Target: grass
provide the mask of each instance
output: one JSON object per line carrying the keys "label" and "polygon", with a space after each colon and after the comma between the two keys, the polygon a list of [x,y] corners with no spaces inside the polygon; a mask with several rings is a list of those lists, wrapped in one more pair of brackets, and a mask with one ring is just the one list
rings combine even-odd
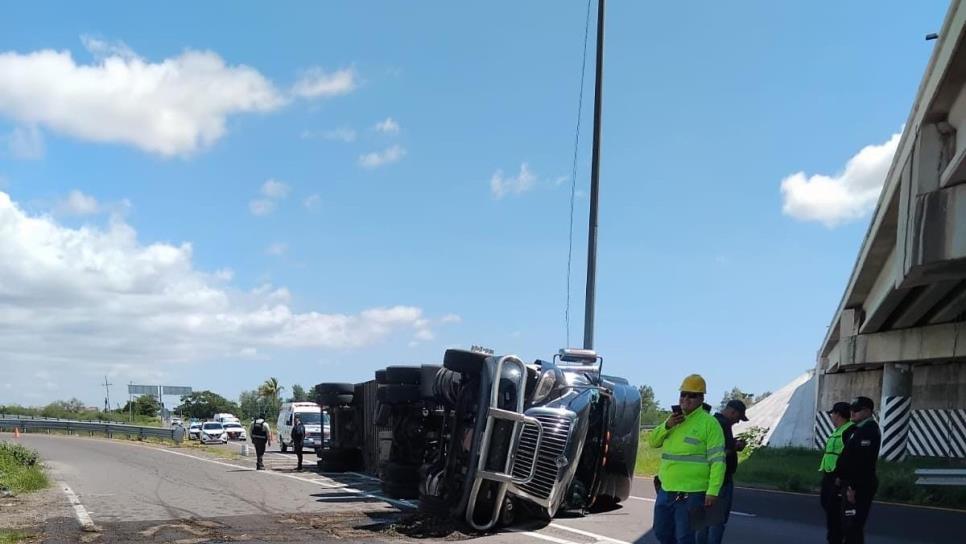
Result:
{"label": "grass", "polygon": [[0,529],[0,544],[15,544],[26,540],[31,536],[27,533],[19,530]]}
{"label": "grass", "polygon": [[[758,449],[750,455],[742,455],[735,479],[737,485],[788,491],[817,493],[820,482],[818,468],[822,453],[816,450],[800,448],[765,448]],[[966,468],[966,461],[928,458],[911,458],[897,463],[880,460],[877,466],[879,486],[876,500],[922,505],[966,509],[966,489],[953,487],[916,485],[914,471],[920,468]],[[660,462],[660,450],[650,448],[646,442],[647,432],[641,434],[637,456],[636,475],[641,476],[650,476],[657,473]]]}
{"label": "grass", "polygon": [[38,454],[18,444],[0,442],[0,485],[18,494],[44,489],[49,483],[40,463]]}

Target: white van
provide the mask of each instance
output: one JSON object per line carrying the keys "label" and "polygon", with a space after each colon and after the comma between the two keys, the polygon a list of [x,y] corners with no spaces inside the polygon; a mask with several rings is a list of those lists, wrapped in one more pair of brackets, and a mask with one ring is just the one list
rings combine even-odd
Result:
{"label": "white van", "polygon": [[305,428],[306,433],[302,447],[308,449],[319,449],[323,447],[324,443],[329,437],[329,425],[328,414],[324,414],[320,406],[313,402],[292,402],[282,404],[277,421],[277,429],[279,445],[282,452],[286,452],[292,443],[291,432],[294,422],[294,416],[298,414]]}
{"label": "white van", "polygon": [[230,422],[235,423],[240,423],[240,421],[237,417],[230,413],[215,413],[213,419],[214,421],[222,423],[226,423]]}

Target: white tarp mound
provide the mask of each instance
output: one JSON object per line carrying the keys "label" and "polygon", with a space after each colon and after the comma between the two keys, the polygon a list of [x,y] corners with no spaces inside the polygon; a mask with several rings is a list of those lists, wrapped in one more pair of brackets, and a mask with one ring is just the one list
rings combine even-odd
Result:
{"label": "white tarp mound", "polygon": [[812,437],[815,418],[816,380],[813,371],[808,371],[747,410],[748,422],[740,422],[732,428],[735,435],[754,427],[768,428],[762,444],[774,447],[812,447]]}

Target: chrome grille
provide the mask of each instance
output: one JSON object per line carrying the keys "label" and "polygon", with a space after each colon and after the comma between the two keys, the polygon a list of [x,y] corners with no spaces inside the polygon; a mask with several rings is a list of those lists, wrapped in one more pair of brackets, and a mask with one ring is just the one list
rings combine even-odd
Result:
{"label": "chrome grille", "polygon": [[529,476],[532,464],[536,462],[536,468],[533,479],[529,483],[520,485],[519,489],[531,495],[544,499],[549,499],[558,476],[557,459],[565,454],[571,430],[571,422],[569,418],[550,415],[536,415],[536,419],[540,421],[543,427],[543,434],[539,451],[535,451],[538,433],[536,426],[525,423],[516,453],[512,473],[513,478],[525,479]]}

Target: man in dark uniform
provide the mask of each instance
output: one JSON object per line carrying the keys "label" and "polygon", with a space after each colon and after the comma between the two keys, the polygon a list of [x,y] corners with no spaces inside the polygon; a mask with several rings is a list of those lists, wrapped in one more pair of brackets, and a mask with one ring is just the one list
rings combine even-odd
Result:
{"label": "man in dark uniform", "polygon": [[826,516],[827,540],[829,544],[842,544],[844,537],[842,522],[842,494],[841,483],[835,473],[839,458],[846,443],[854,432],[854,425],[851,420],[851,408],[848,402],[836,402],[828,413],[831,418],[834,430],[827,439],[824,453],[820,463],[819,471],[822,475],[820,501]]}
{"label": "man in dark uniform", "polygon": [[305,428],[299,416],[295,414],[294,419],[294,423],[291,432],[292,443],[294,451],[298,458],[298,462],[296,470],[301,471],[303,458],[302,450],[305,436]]}
{"label": "man in dark uniform", "polygon": [[879,427],[873,418],[874,403],[869,397],[855,397],[851,404],[854,431],[845,444],[836,466],[835,475],[839,479],[843,493],[843,524],[846,544],[864,544],[864,528],[878,484],[876,469],[881,440],[881,435]]}
{"label": "man in dark uniform", "polygon": [[257,459],[256,462],[256,470],[264,470],[263,457],[266,447],[271,445],[271,433],[270,428],[265,420],[264,413],[253,421],[250,434],[253,443],[255,447]]}
{"label": "man in dark uniform", "polygon": [[695,539],[696,544],[721,544],[732,506],[734,483],[734,474],[738,466],[738,453],[744,449],[746,444],[743,440],[734,438],[732,428],[738,421],[748,421],[746,414],[746,406],[742,401],[734,399],[728,401],[724,410],[714,415],[721,426],[725,439],[725,455],[726,469],[724,482],[718,497],[718,502],[723,504],[724,518],[720,523],[716,523],[696,532]]}

